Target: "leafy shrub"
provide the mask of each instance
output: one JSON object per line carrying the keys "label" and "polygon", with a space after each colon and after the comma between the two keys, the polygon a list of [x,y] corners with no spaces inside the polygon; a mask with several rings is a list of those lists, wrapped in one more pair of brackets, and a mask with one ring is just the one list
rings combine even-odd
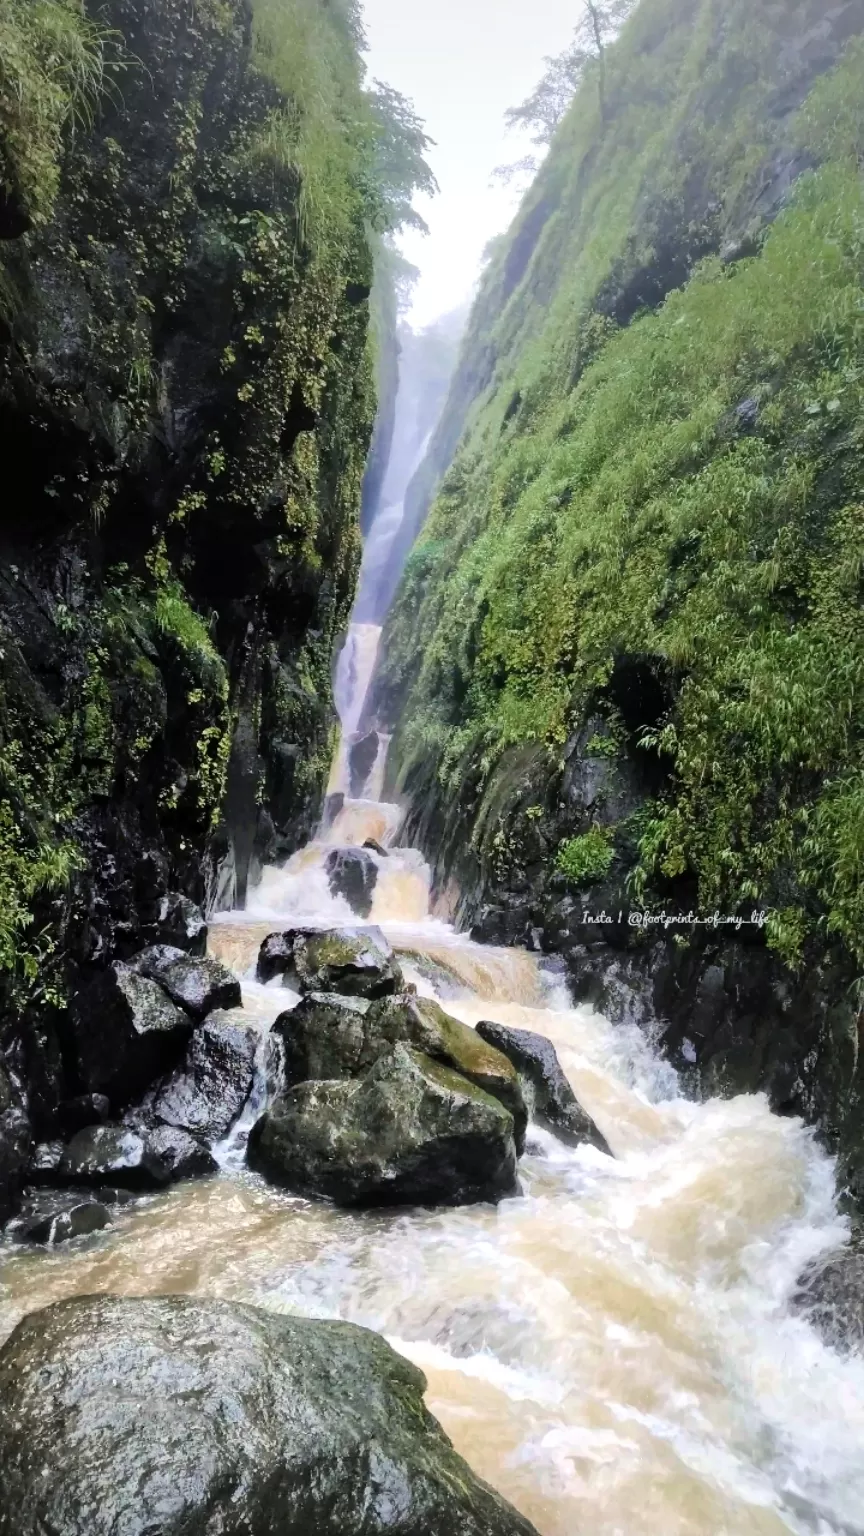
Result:
{"label": "leafy shrub", "polygon": [[609,832],[600,828],[593,828],[583,835],[564,841],[559,847],[556,859],[556,868],[575,885],[593,884],[603,879],[608,874],[614,859],[614,850]]}

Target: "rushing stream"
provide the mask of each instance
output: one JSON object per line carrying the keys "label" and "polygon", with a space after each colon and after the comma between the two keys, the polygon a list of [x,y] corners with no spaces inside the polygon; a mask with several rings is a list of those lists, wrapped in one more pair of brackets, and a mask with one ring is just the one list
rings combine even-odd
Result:
{"label": "rushing stream", "polygon": [[[574,1089],[616,1153],[612,1160],[588,1145],[571,1152],[545,1133],[531,1131],[519,1195],[494,1208],[351,1214],[283,1195],[243,1169],[244,1136],[266,1097],[262,1070],[252,1103],[220,1152],[222,1175],[132,1204],[109,1232],[52,1251],[0,1249],[0,1335],[26,1311],[77,1292],[198,1293],[319,1317],[338,1316],[379,1330],[428,1374],[428,1404],[471,1464],[534,1521],[543,1536],[845,1536],[864,1531],[864,1359],[834,1354],[787,1304],[804,1263],[845,1235],[834,1202],[834,1167],[802,1123],[772,1115],[761,1097],[693,1104],[679,1097],[674,1077],[640,1033],[570,1004],[560,976],[527,953],[476,946],[429,911],[429,871],[418,853],[396,847],[400,809],[377,802],[371,779],[366,799],[347,801],[332,825],[284,868],[267,870],[245,913],[224,914],[211,928],[211,950],[244,975],[244,1015],[264,1033],[291,996],[250,979],[260,940],[279,925],[357,923],[345,900],[331,893],[324,864],[332,848],[381,843],[372,914],[400,953],[408,978],[469,1025],[486,1018],[536,1029],[553,1039]],[[379,639],[373,625],[355,627],[343,654],[343,721],[355,729]],[[331,789],[345,789],[345,753],[336,763]]]}

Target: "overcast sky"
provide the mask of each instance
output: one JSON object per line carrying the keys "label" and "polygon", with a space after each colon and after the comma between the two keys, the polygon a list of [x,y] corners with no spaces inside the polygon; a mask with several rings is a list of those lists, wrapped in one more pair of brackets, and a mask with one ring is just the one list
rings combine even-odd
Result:
{"label": "overcast sky", "polygon": [[543,56],[561,52],[570,39],[577,20],[574,0],[398,0],[364,0],[369,47],[369,72],[411,98],[436,146],[428,155],[442,192],[431,202],[421,198],[417,205],[431,229],[428,239],[410,232],[402,241],[406,256],[422,270],[410,319],[417,328],[456,307],[469,295],[478,274],[482,252],[489,239],[507,226],[514,210],[513,192],[489,184],[494,166],[518,159],[531,149],[529,143],[504,129],[503,115],[508,106],[517,105],[530,93],[543,71]]}

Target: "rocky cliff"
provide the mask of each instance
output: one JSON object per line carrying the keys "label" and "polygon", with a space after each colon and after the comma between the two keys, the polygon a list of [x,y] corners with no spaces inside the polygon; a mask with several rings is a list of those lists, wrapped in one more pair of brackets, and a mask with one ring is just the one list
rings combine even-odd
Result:
{"label": "rocky cliff", "polygon": [[440,485],[392,610],[375,698],[380,718],[395,729],[391,786],[412,802],[406,835],[435,858],[438,886],[479,934],[565,954],[578,994],[651,1023],[696,1092],[768,1090],[777,1109],[804,1113],[827,1129],[857,1194],[864,1192],[864,1132],[859,1065],[864,870],[861,406],[864,22],[862,0],[733,3],[717,0],[642,0],[599,71],[590,70],[483,282],[425,478]]}
{"label": "rocky cliff", "polygon": [[375,411],[369,314],[374,242],[394,226],[393,179],[376,179],[381,104],[364,92],[356,7],[306,0],[111,0],[106,4],[9,2],[0,13],[0,444],[4,473],[0,591],[0,1047],[0,1186],[11,1189],[31,1134],[49,1135],[59,1103],[79,1090],[68,1007],[89,971],[160,937],[185,944],[201,928],[193,907],[241,901],[258,860],[296,844],[315,818],[333,741],[331,670],[333,646],[348,617],[358,564],[361,485]]}

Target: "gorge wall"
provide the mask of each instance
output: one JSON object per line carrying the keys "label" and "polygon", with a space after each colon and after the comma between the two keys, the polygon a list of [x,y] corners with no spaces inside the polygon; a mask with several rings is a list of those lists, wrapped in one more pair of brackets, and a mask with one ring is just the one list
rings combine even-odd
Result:
{"label": "gorge wall", "polygon": [[397,177],[376,178],[377,100],[364,90],[358,10],[347,0],[109,0],[108,4],[10,0],[0,19],[0,451],[4,468],[0,606],[0,1206],[7,1210],[32,1138],[50,1136],[59,1104],[76,1093],[75,1000],[95,969],[156,939],[200,943],[198,907],[240,901],[260,859],[297,846],[316,819],[334,741],[331,669],[334,644],[348,618],[359,561],[361,486],[376,408],[368,314],[376,247],[398,221],[389,204]]}
{"label": "gorge wall", "polygon": [[[669,1055],[696,1092],[767,1091],[778,1110],[803,1113],[826,1129],[854,1195],[864,1194],[864,1108],[859,1054],[864,948],[864,675],[861,313],[864,212],[864,6],[860,1],[643,0],[599,69],[589,72],[479,290],[452,390],[416,488],[427,516],[388,623],[374,699],[380,722],[394,729],[390,787],[412,805],[404,836],[434,859],[439,894],[478,935],[564,954],[578,995],[653,1022]],[[670,928],[635,926],[642,914],[679,919]],[[740,929],[695,922],[716,913],[742,922]]]}

